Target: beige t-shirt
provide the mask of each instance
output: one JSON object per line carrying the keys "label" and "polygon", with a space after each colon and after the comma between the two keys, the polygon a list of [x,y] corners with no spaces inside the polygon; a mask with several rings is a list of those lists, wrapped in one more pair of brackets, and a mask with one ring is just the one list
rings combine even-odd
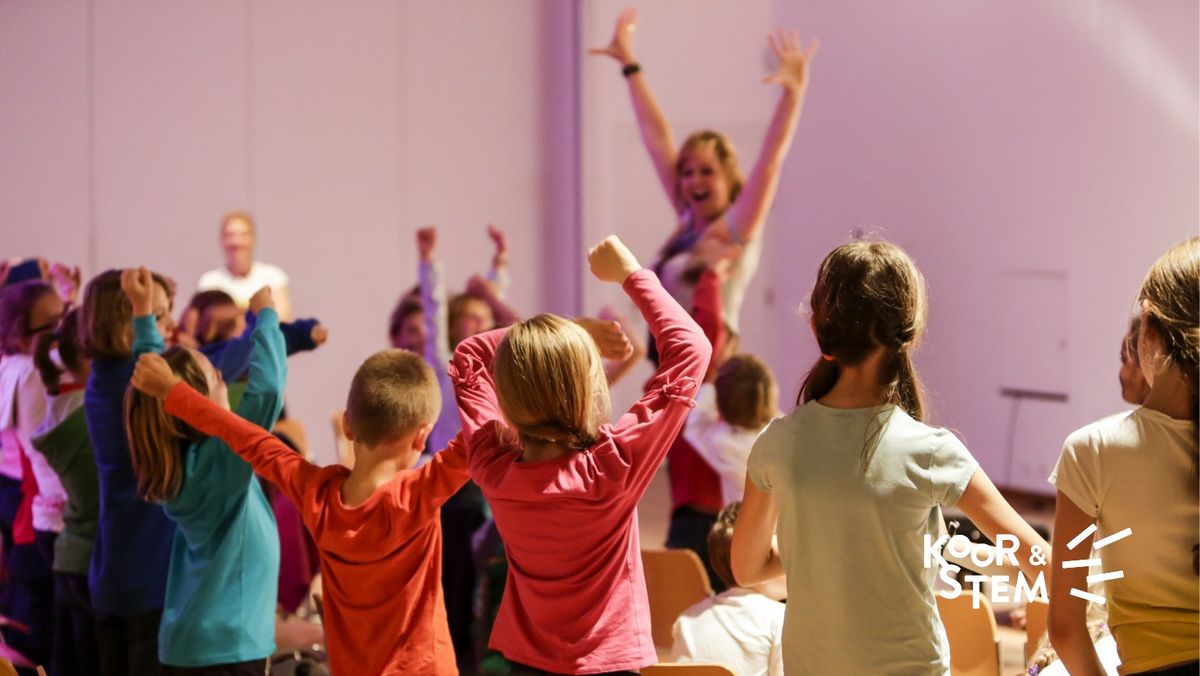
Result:
{"label": "beige t-shirt", "polygon": [[[932,590],[937,566],[924,567],[924,536],[937,537],[942,528],[941,507],[956,504],[979,465],[953,433],[917,422],[902,410],[891,406],[856,409],[834,409],[812,400],[769,424],[756,441],[749,459],[748,476],[758,490],[771,492],[779,506],[778,537],[780,552],[787,574],[788,600],[783,630],[783,659],[787,676],[886,674],[940,676],[949,674],[949,649]],[[888,420],[864,472],[861,459],[866,439],[876,420]]]}
{"label": "beige t-shirt", "polygon": [[[1195,470],[1196,431],[1191,421],[1173,419],[1157,411],[1142,408],[1104,418],[1070,434],[1050,481],[1081,510],[1097,520],[1096,541],[1130,527],[1132,534],[1099,549],[1104,572],[1124,571],[1124,578],[1106,582],[1108,619],[1122,659],[1121,674],[1136,673],[1200,658],[1200,580],[1193,568],[1192,548],[1200,539],[1200,517]],[[1088,558],[1085,551],[1076,558]]]}

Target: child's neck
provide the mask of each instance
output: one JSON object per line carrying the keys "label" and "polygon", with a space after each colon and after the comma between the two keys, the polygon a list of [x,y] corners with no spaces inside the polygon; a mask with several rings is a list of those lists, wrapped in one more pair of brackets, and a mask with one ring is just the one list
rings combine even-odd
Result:
{"label": "child's neck", "polygon": [[343,483],[340,490],[342,501],[347,507],[354,508],[364,503],[382,486],[390,482],[401,472],[410,468],[413,464],[411,454],[390,452],[383,447],[368,449],[356,444],[354,450],[355,464],[349,475]]}
{"label": "child's neck", "polygon": [[1143,404],[1145,408],[1162,413],[1174,419],[1189,420],[1193,418],[1194,413],[1191,409],[1191,394],[1190,385],[1178,369],[1167,368],[1154,375],[1154,382]]}
{"label": "child's neck", "polygon": [[840,365],[837,381],[827,394],[819,398],[819,403],[832,408],[865,408],[878,406],[884,403],[884,395],[881,383],[882,365],[884,353],[877,350],[859,364],[852,366]]}
{"label": "child's neck", "polygon": [[521,444],[521,462],[537,462],[554,459],[563,455],[567,452],[566,448],[552,442],[546,442],[526,441]]}

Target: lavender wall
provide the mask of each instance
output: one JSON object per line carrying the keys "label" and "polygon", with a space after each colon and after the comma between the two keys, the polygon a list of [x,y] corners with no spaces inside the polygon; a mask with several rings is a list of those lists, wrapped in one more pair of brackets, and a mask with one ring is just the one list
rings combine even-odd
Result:
{"label": "lavender wall", "polygon": [[[515,249],[513,298],[522,309],[590,310],[621,299],[619,290],[585,279],[581,246],[617,231],[648,261],[673,223],[643,151],[616,64],[581,52],[606,40],[623,2],[295,2],[232,0],[169,3],[65,1],[0,3],[0,255],[44,254],[85,263],[88,270],[147,262],[178,277],[184,299],[200,272],[219,263],[216,220],[229,207],[250,207],[260,220],[260,256],[291,271],[296,312],[321,316],[333,329],[329,348],[293,361],[290,402],[326,458],[326,414],[339,404],[355,364],[385,342],[385,318],[397,292],[413,280],[412,232],[425,222],[442,225],[450,283],[455,287],[486,262],[485,222],[507,226]],[[756,154],[776,93],[758,81],[766,68],[765,32],[780,24],[823,38],[806,109],[768,228],[766,256],[746,303],[744,347],[769,359],[788,399],[816,353],[798,312],[820,258],[856,228],[875,229],[909,249],[929,278],[932,303],[930,331],[919,358],[938,422],[959,430],[997,482],[1039,490],[1066,432],[1120,407],[1116,384],[1117,347],[1138,281],[1156,254],[1198,227],[1197,5],[1190,0],[1153,2],[824,2],[664,0],[641,7],[638,54],[679,137],[702,126],[729,132],[747,166]],[[1067,404],[1026,402],[1015,412],[1002,386],[1064,391]],[[642,369],[617,391],[616,405],[628,404],[648,370]]]}
{"label": "lavender wall", "polygon": [[[919,360],[939,423],[958,429],[996,482],[1043,492],[1063,438],[1075,427],[1122,408],[1117,380],[1118,349],[1141,277],[1156,257],[1173,243],[1198,232],[1198,10],[1195,2],[951,2],[883,3],[854,0],[836,3],[775,3],[775,19],[823,39],[799,141],[788,165],[764,282],[774,289],[781,309],[801,303],[820,257],[856,227],[877,228],[910,250],[929,279],[932,321]],[[795,321],[790,331],[776,331],[770,353],[783,382],[792,384],[816,355],[810,338]],[[1026,402],[1016,411],[999,393],[1001,386],[1058,390],[1070,396],[1067,404]]]}
{"label": "lavender wall", "polygon": [[184,303],[201,271],[220,265],[217,231],[220,214],[232,208],[250,208],[259,222],[258,256],[291,272],[295,313],[319,317],[332,328],[328,347],[291,361],[288,407],[308,428],[318,458],[330,459],[328,414],[342,403],[353,370],[367,354],[386,345],[386,319],[399,292],[415,283],[414,230],[422,224],[438,224],[443,233],[441,253],[452,290],[486,267],[491,250],[483,229],[490,221],[508,229],[514,252],[512,298],[518,307],[575,311],[578,253],[554,257],[564,234],[574,238],[576,148],[560,140],[573,137],[577,112],[572,93],[574,44],[574,7],[529,1],[494,4],[462,2],[246,2],[8,2],[0,4],[0,208],[4,215],[2,256],[42,255],[83,264],[87,275],[114,266],[148,264],[177,278]]}

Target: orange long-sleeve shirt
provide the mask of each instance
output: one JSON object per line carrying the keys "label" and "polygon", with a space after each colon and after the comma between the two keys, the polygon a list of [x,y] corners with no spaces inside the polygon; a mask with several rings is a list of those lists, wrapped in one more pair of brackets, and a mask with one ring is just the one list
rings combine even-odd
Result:
{"label": "orange long-sleeve shirt", "polygon": [[350,471],[342,466],[319,467],[307,461],[263,429],[227,412],[182,382],[172,389],[166,400],[166,410],[206,435],[218,436],[253,467],[257,474],[271,481],[296,504],[318,548],[323,581],[325,630],[332,672],[335,676],[367,674],[457,674],[455,656],[448,629],[441,585],[441,529],[438,508],[468,480],[466,448],[458,437],[421,468],[403,472],[353,509],[342,502],[340,490]]}

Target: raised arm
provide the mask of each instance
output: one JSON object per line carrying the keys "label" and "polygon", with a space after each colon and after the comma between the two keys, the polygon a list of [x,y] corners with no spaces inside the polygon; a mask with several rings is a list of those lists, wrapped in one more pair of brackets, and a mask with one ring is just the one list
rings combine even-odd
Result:
{"label": "raised arm", "polygon": [[283,336],[279,327],[279,316],[273,306],[269,304],[259,310],[252,338],[253,348],[251,353],[247,388],[237,407],[237,414],[244,419],[269,430],[277,420],[283,404],[283,393],[287,370],[287,362]]}
{"label": "raised arm", "polygon": [[455,393],[462,424],[463,437],[469,445],[475,433],[489,422],[504,419],[496,395],[495,384],[491,374],[492,364],[498,345],[508,328],[502,328],[478,334],[462,341],[456,349],[450,368],[450,376],[454,383]]}
{"label": "raised arm", "polygon": [[438,449],[431,459],[413,473],[407,473],[393,486],[393,498],[399,508],[409,513],[418,520],[425,520],[437,516],[439,508],[469,480],[467,449],[461,432],[449,442],[445,449]]}
{"label": "raised arm", "polygon": [[645,75],[637,64],[633,46],[633,34],[636,29],[637,10],[631,7],[625,9],[618,18],[610,43],[606,47],[589,49],[590,54],[610,56],[622,65],[643,143],[653,163],[663,189],[678,213],[682,208],[676,190],[676,148],[672,132],[668,122],[653,94]]}
{"label": "raised arm", "polygon": [[[226,381],[236,381],[246,374],[250,366],[259,311],[266,306],[266,299],[274,300],[274,292],[268,287],[263,287],[251,297],[246,317],[246,328],[240,336],[199,347],[199,351],[205,354]],[[327,340],[328,330],[315,319],[309,318],[288,322],[278,321],[278,328],[283,336],[286,356],[299,352],[314,350]]]}
{"label": "raised arm", "polygon": [[490,223],[487,227],[487,232],[494,245],[494,252],[486,279],[493,285],[496,296],[501,300],[505,300],[510,283],[510,276],[508,270],[508,247],[506,233]]}
{"label": "raised arm", "polygon": [[448,334],[448,301],[441,268],[434,255],[437,239],[437,232],[435,227],[427,227],[417,230],[417,239],[419,259],[419,286],[425,326],[425,343],[423,355],[427,362],[436,369],[443,369],[451,357]]}
{"label": "raised arm", "polygon": [[619,449],[633,468],[629,478],[631,483],[629,495],[637,499],[654,474],[694,404],[694,397],[710,361],[711,347],[697,323],[664,289],[654,273],[643,268],[617,237],[609,236],[589,252],[589,261],[593,274],[602,281],[619,282],[641,312],[659,348],[660,361],[658,370],[647,386],[645,394],[613,425],[613,434],[618,440]]}
{"label": "raised arm", "polygon": [[139,360],[131,381],[134,387],[151,396],[165,397],[164,407],[167,413],[178,418],[203,434],[220,438],[236,453],[252,466],[254,472],[274,483],[296,504],[303,504],[305,488],[320,469],[305,460],[281,441],[262,428],[225,409],[194,390],[173,373],[162,357],[156,354],[145,354]]}
{"label": "raised arm", "polygon": [[121,280],[121,287],[131,304],[133,332],[132,352],[134,357],[150,352],[161,352],[166,346],[157,324],[163,313],[170,312],[167,302],[156,303],[155,282],[152,273],[145,267],[122,269]]}
{"label": "raised arm", "polygon": [[601,309],[598,318],[603,321],[610,322],[615,328],[625,335],[631,349],[627,356],[606,359],[604,366],[607,384],[611,387],[617,383],[646,357],[646,348],[645,341],[639,337],[637,332],[627,318],[607,306]]}
{"label": "raised arm", "polygon": [[820,43],[815,40],[802,50],[796,31],[782,31],[767,37],[779,64],[778,71],[765,78],[764,82],[782,85],[782,91],[757,160],[738,198],[733,221],[730,225],[734,239],[739,242],[747,242],[758,234],[775,197],[784,160],[793,140],[809,79],[809,67]]}

